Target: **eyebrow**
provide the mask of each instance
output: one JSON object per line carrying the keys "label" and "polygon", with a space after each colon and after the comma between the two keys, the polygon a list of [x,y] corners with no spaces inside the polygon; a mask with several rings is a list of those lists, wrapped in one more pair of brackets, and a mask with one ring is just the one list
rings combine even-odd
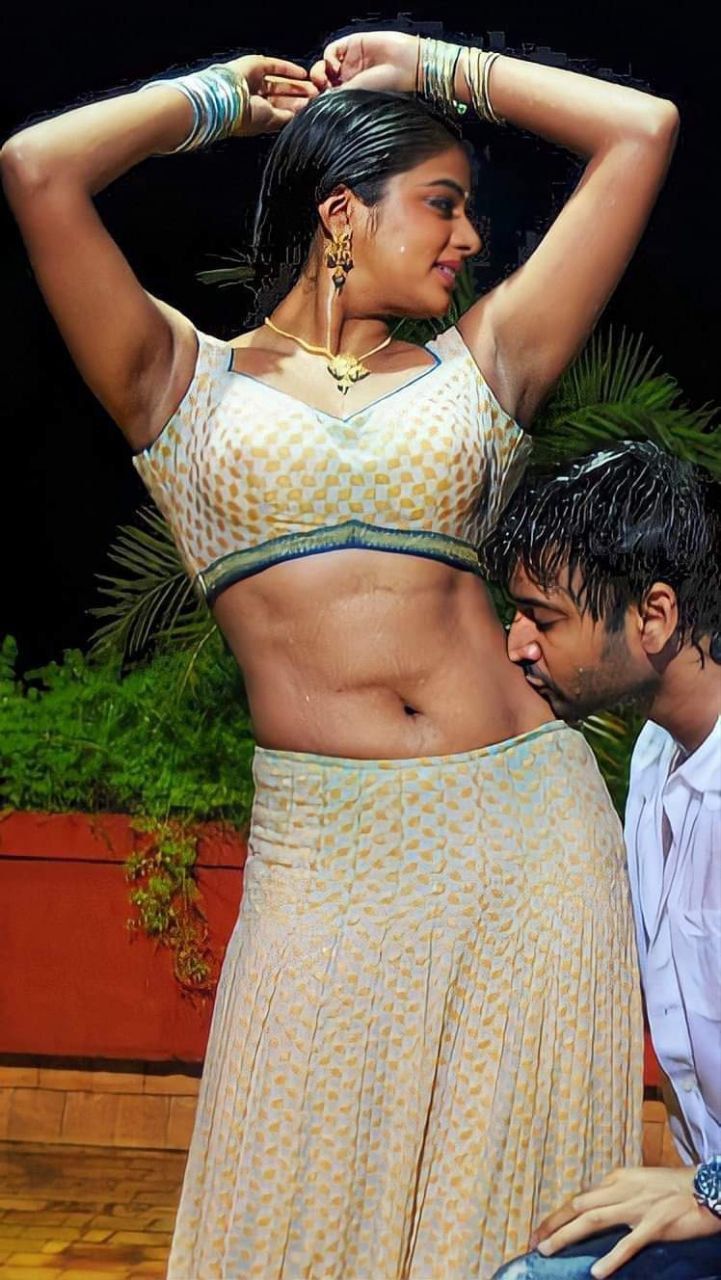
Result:
{"label": "eyebrow", "polygon": [[526,596],[522,596],[509,591],[509,595],[515,604],[524,605],[528,607],[537,609],[541,608],[556,612],[565,613],[562,605],[550,602],[542,599]]}
{"label": "eyebrow", "polygon": [[429,187],[444,186],[451,189],[464,200],[468,200],[470,196],[470,192],[464,189],[456,181],[446,178],[431,181],[431,182],[420,184]]}

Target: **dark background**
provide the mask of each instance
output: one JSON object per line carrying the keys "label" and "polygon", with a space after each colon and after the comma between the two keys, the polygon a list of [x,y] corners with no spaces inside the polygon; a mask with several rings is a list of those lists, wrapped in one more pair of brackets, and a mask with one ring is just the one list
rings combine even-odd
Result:
{"label": "dark background", "polygon": [[[718,105],[718,31],[701,5],[653,5],[632,0],[590,7],[576,0],[542,3],[491,0],[482,6],[449,3],[414,6],[412,19],[443,21],[448,36],[503,31],[510,50],[538,44],[566,54],[580,66],[629,75],[678,103],[683,132],[669,178],[637,253],[603,321],[644,333],[693,404],[719,400]],[[37,292],[10,214],[2,207],[3,338],[2,515],[3,589],[0,593],[0,631],[17,637],[23,666],[43,662],[86,641],[94,626],[86,611],[98,601],[95,575],[107,567],[106,550],[118,524],[128,520],[145,497],[123,439],[78,378]],[[232,56],[241,49],[283,54],[310,65],[328,36],[355,19],[395,19],[396,6],[342,12],[337,4],[281,9],[273,5],[235,6],[227,0],[205,0],[176,4],[134,1],[127,6],[72,3],[46,10],[18,5],[6,21],[2,138],[34,119],[165,73]],[[226,336],[241,329],[249,297],[243,288],[219,291],[197,282],[196,273],[246,245],[258,175],[269,141],[236,140],[208,154],[146,162],[100,197],[101,212],[146,287],[185,311],[200,328]],[[526,138],[472,127],[469,135],[487,155],[481,171],[480,214],[490,219],[490,256],[480,281],[488,285],[514,265],[570,186],[574,166],[551,148]]]}

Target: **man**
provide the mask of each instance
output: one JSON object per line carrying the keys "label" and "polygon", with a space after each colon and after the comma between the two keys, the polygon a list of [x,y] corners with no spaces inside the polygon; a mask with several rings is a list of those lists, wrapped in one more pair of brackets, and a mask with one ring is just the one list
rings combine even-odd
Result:
{"label": "man", "polygon": [[565,466],[557,475],[529,476],[514,497],[484,553],[489,573],[506,585],[517,609],[509,634],[509,653],[559,717],[574,720],[620,702],[634,703],[649,717],[633,752],[626,817],[626,838],[642,980],[653,1042],[665,1078],[672,1133],[686,1168],[618,1170],[543,1220],[533,1239],[537,1251],[502,1268],[504,1280],[577,1280],[614,1275],[625,1280],[721,1280],[721,486],[700,468],[671,457],[650,443],[623,443]]}

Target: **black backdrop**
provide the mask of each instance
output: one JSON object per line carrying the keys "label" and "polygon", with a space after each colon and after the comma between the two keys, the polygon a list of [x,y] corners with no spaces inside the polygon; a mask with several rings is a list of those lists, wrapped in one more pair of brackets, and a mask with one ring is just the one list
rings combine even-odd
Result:
{"label": "black backdrop", "polygon": [[[718,401],[718,34],[702,7],[609,0],[597,8],[570,0],[488,2],[486,6],[447,2],[413,7],[414,20],[442,20],[449,35],[504,30],[507,46],[542,45],[634,77],[677,102],[682,114],[682,135],[671,172],[644,239],[606,314],[606,320],[645,333],[692,402]],[[17,636],[24,666],[58,657],[63,648],[84,643],[93,627],[86,610],[97,600],[95,580],[116,526],[129,518],[144,497],[123,440],[76,375],[39,296],[7,208],[2,211],[3,338],[2,541],[4,574],[0,591],[0,632]],[[139,82],[169,70],[228,57],[241,48],[280,53],[310,63],[329,34],[358,19],[395,19],[396,7],[341,12],[338,6],[234,6],[227,0],[87,6],[71,2],[45,11],[19,4],[6,20],[11,37],[5,42],[2,137],[39,116]],[[213,291],[196,280],[196,273],[246,243],[257,178],[268,140],[235,141],[208,155],[149,161],[101,196],[102,213],[147,288],[186,311],[201,328],[226,335],[240,329],[247,297],[242,290]],[[550,212],[559,179],[571,171],[551,148],[541,150],[527,139],[508,139],[491,143],[491,223],[490,281],[511,264],[524,239]]]}

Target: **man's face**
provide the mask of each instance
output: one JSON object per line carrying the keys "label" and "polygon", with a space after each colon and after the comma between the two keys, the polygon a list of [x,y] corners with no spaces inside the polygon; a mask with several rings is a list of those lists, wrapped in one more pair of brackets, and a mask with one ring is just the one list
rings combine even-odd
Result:
{"label": "man's face", "polygon": [[523,665],[527,679],[549,703],[559,719],[578,720],[589,714],[622,702],[648,702],[659,678],[648,663],[638,640],[637,611],[629,609],[619,630],[610,632],[602,620],[595,622],[589,613],[581,613],[564,585],[548,590],[540,589],[519,566],[510,580],[509,591],[517,609],[508,637],[508,650],[510,659]]}

